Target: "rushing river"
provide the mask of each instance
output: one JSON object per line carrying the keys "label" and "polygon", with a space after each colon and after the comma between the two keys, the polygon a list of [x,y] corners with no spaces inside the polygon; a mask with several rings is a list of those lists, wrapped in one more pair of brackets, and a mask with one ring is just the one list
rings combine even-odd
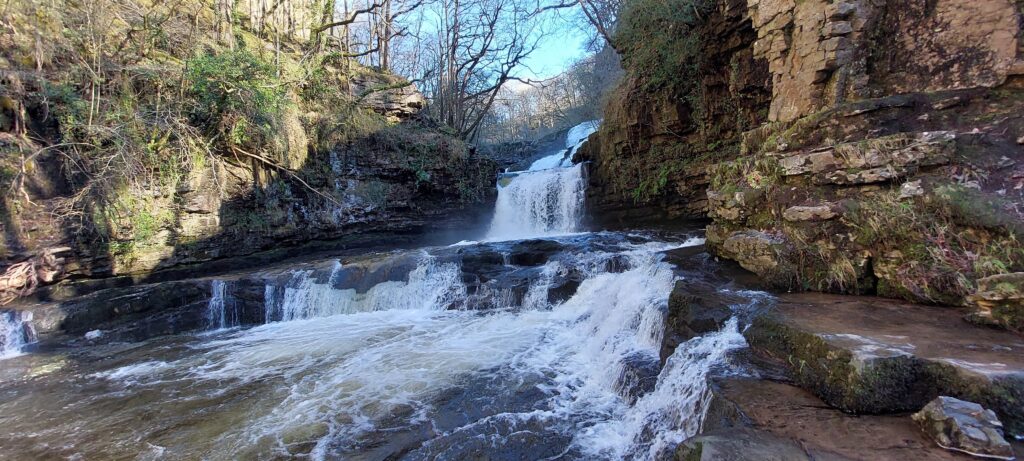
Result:
{"label": "rushing river", "polygon": [[[581,232],[583,168],[548,159],[552,167],[502,177],[494,223],[483,241],[374,255],[374,261],[409,261],[407,269],[363,287],[353,283],[349,264],[338,260],[319,270],[295,268],[282,283],[267,283],[259,325],[244,324],[228,280],[211,281],[212,297],[204,314],[208,331],[159,337],[140,342],[53,349],[11,357],[0,362],[0,457],[7,459],[352,459],[526,460],[553,459],[667,459],[675,445],[698,430],[706,402],[706,374],[744,343],[733,320],[718,332],[684,342],[663,361],[661,355],[668,298],[680,272],[665,260],[665,252],[703,243],[688,234]],[[518,241],[542,235],[547,243]]]}

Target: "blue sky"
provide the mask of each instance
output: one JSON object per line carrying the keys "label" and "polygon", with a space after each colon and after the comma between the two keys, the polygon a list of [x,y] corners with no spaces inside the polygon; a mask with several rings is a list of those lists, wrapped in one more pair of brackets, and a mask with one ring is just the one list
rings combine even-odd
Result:
{"label": "blue sky", "polygon": [[[542,40],[540,47],[526,61],[527,66],[533,71],[531,78],[544,79],[552,77],[562,72],[570,64],[586,55],[585,47],[587,36],[579,28],[565,22],[561,22],[556,29]],[[531,73],[527,69],[522,75],[526,76]]]}

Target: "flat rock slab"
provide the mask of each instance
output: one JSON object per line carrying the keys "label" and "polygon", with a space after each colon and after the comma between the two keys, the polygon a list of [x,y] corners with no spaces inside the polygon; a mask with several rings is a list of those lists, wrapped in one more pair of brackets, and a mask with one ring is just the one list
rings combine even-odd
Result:
{"label": "flat rock slab", "polygon": [[[853,416],[832,408],[810,393],[791,384],[747,378],[727,378],[714,381],[713,398],[705,435],[727,436],[737,434],[744,440],[727,445],[760,444],[762,451],[780,450],[783,459],[899,461],[924,459],[940,461],[968,460],[973,458],[967,455],[942,449],[926,436],[908,415]],[[731,421],[716,416],[729,413],[743,415],[739,418]],[[745,437],[744,429],[764,433],[762,437]],[[793,453],[792,446],[800,447],[803,453],[799,456]]]}
{"label": "flat rock slab", "polygon": [[938,395],[947,395],[978,403],[997,412],[1010,434],[1024,434],[1024,339],[1014,334],[969,324],[962,319],[964,312],[958,309],[917,305],[879,298],[813,294],[788,294],[780,296],[776,310],[755,320],[745,334],[754,349],[786,364],[800,386],[812,391],[830,405],[851,413],[870,414],[917,411]]}

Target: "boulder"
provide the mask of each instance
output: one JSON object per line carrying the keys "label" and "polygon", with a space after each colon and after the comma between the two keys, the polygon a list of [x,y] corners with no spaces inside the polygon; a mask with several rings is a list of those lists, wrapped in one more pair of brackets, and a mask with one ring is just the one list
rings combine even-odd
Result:
{"label": "boulder", "polygon": [[1004,438],[1002,425],[993,411],[984,408],[979,404],[941,395],[912,416],[918,422],[926,434],[936,441],[939,446],[981,457],[1011,460],[1015,457],[1012,447]]}
{"label": "boulder", "polygon": [[968,297],[967,301],[975,307],[976,311],[968,317],[973,321],[1000,326],[1019,333],[1024,333],[1024,273],[1012,273],[992,276],[978,280],[978,288],[975,294]]}
{"label": "boulder", "polygon": [[[779,285],[786,285],[789,280],[780,280],[779,277],[787,277],[790,272],[787,268],[785,256],[788,250],[788,245],[782,237],[756,230],[743,230],[729,233],[717,251],[720,255],[738,262],[742,267],[756,274],[772,284]],[[718,238],[713,235],[718,231],[709,226],[707,231],[708,241],[712,242]]]}

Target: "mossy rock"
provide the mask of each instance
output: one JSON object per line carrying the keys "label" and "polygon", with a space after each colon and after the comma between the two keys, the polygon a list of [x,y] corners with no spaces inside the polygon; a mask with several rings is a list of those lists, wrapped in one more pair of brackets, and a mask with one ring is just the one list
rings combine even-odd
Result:
{"label": "mossy rock", "polygon": [[755,320],[745,335],[751,346],[785,362],[791,370],[795,379],[800,386],[812,391],[830,405],[850,413],[877,414],[917,410],[927,403],[933,396],[933,390],[925,378],[924,363],[912,356],[897,350],[879,351],[874,354],[856,354],[852,351],[834,346],[818,335],[793,328],[771,316],[763,316]]}
{"label": "mossy rock", "polygon": [[856,414],[884,414],[917,411],[938,395],[947,395],[979,403],[997,412],[1010,433],[1021,433],[1024,429],[1024,373],[1007,370],[991,373],[981,370],[974,364],[959,363],[951,353],[951,358],[925,358],[915,354],[914,339],[904,339],[906,346],[886,344],[855,334],[825,334],[802,327],[775,313],[770,313],[754,320],[744,335],[754,350],[784,362],[798,385],[812,392],[828,404],[843,411]]}

